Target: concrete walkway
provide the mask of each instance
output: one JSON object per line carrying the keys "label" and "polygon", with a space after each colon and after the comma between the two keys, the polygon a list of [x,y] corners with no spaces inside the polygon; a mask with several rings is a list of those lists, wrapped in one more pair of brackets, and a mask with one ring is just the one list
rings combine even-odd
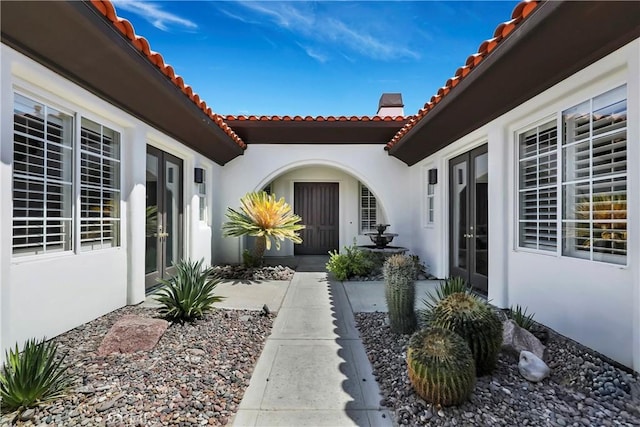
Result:
{"label": "concrete walkway", "polygon": [[233,426],[392,426],[392,421],[388,412],[380,408],[380,393],[356,327],[351,307],[342,282],[328,281],[323,267],[316,269],[307,266],[298,269],[287,290],[273,327],[272,332],[259,359],[234,421]]}

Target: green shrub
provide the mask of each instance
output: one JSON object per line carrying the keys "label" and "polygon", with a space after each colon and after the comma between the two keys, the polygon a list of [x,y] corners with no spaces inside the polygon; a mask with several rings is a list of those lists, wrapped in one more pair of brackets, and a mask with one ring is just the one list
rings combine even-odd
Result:
{"label": "green shrub", "polygon": [[441,328],[428,328],[415,333],[411,338],[407,350],[407,366],[409,378],[416,393],[425,400],[434,404],[448,406],[462,403],[468,398],[472,391],[476,381],[474,360],[470,348],[463,338],[449,330]]}
{"label": "green shrub", "polygon": [[213,309],[212,305],[217,302],[222,301],[223,297],[214,294],[214,289],[221,280],[213,275],[213,268],[202,269],[203,260],[192,262],[188,260],[182,260],[176,263],[176,275],[167,280],[160,279],[162,286],[155,293],[155,298],[161,305],[160,314],[172,321],[192,321],[202,316]]}
{"label": "green shrub", "polygon": [[63,366],[65,355],[57,358],[57,345],[52,342],[47,342],[44,338],[38,342],[34,339],[27,340],[21,353],[16,343],[15,349],[9,349],[5,354],[6,360],[0,373],[0,395],[2,409],[10,411],[21,410],[38,405],[63,396],[71,383],[71,378],[66,374],[67,366]]}
{"label": "green shrub", "polygon": [[402,334],[408,334],[413,333],[417,325],[414,309],[415,301],[415,265],[414,261],[410,256],[400,255],[393,255],[387,259],[383,267],[383,272],[385,283],[385,296],[391,328],[396,332]]}
{"label": "green shrub", "polygon": [[344,247],[344,253],[339,253],[335,250],[329,252],[330,259],[326,265],[327,270],[334,274],[337,280],[343,281],[355,276],[364,276],[369,274],[375,267],[375,263],[370,252],[364,251],[357,247],[354,240],[353,245]]}
{"label": "green shrub", "polygon": [[535,314],[527,314],[527,308],[524,308],[519,305],[511,306],[510,313],[510,318],[516,322],[519,326],[529,331],[531,331],[535,325],[535,323],[533,319]]}
{"label": "green shrub", "polygon": [[474,357],[478,376],[490,373],[494,370],[502,343],[502,324],[499,318],[487,303],[470,292],[456,292],[442,299],[434,308],[431,315],[431,326],[440,327],[452,330],[466,340]]}

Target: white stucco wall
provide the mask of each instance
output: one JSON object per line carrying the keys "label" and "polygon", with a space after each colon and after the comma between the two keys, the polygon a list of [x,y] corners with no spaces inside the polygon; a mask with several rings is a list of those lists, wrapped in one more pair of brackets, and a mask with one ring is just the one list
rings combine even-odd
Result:
{"label": "white stucco wall", "polygon": [[[2,202],[0,206],[0,346],[3,355],[6,348],[29,338],[52,337],[127,304],[137,304],[145,299],[144,275],[146,186],[146,146],[151,144],[182,159],[184,170],[183,184],[185,257],[196,259],[204,258],[207,264],[211,261],[212,234],[211,219],[204,222],[199,220],[199,202],[196,185],[193,181],[193,167],[203,167],[207,172],[209,203],[214,201],[215,187],[219,182],[219,166],[174,140],[6,46],[1,45],[1,98],[0,195]],[[12,213],[13,105],[13,93],[17,90],[45,103],[79,113],[112,128],[121,133],[121,247],[86,252],[75,251],[41,256],[12,257]],[[209,207],[210,212],[215,212],[214,206]]]}
{"label": "white stucco wall", "polygon": [[[537,320],[640,372],[640,192],[640,119],[640,89],[639,74],[640,42],[637,40],[608,56],[429,157],[411,168],[411,181],[414,185],[411,210],[421,215],[413,219],[414,250],[431,266],[431,272],[440,278],[449,275],[449,221],[448,170],[449,160],[482,144],[488,143],[489,186],[489,299],[501,308],[517,304],[527,306]],[[628,102],[628,189],[628,266],[620,266],[560,256],[528,252],[516,247],[517,224],[516,163],[516,132],[539,121],[557,118],[557,113],[623,84],[627,84]],[[438,168],[435,224],[425,224],[426,169]]]}
{"label": "white stucco wall", "polygon": [[[221,178],[224,183],[221,193],[221,207],[238,207],[240,198],[248,192],[261,189],[270,182],[274,182],[273,191],[279,196],[284,196],[288,203],[293,203],[293,182],[338,182],[340,186],[340,247],[351,244],[356,236],[358,244],[371,243],[366,236],[360,236],[358,232],[358,180],[369,188],[382,206],[383,217],[391,226],[388,231],[400,234],[393,242],[394,245],[411,247],[411,213],[406,207],[410,203],[409,169],[405,164],[386,154],[382,145],[376,145],[266,144],[254,144],[249,146],[244,155],[233,160],[222,168]],[[219,262],[237,262],[241,261],[242,240],[237,238],[225,238],[218,241]],[[293,255],[293,245],[284,244],[278,256]]]}

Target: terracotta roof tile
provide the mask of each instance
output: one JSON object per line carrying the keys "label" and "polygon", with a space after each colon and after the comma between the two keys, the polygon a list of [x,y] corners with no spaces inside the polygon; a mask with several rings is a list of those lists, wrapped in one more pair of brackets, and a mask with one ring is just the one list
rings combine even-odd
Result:
{"label": "terracotta roof tile", "polygon": [[300,116],[264,116],[257,117],[253,115],[248,116],[244,115],[234,116],[236,115],[227,115],[224,120],[231,121],[299,121],[309,122],[313,121],[320,122],[327,121],[331,122],[338,121],[342,122],[371,121],[385,121],[389,122],[394,121],[400,122],[412,117],[414,116],[349,116],[351,117],[341,116],[336,117],[334,116],[305,116],[304,118]]}
{"label": "terracotta roof tile", "polygon": [[113,4],[108,0],[91,0],[91,3],[95,9],[109,20],[125,37],[129,39],[132,45],[140,52],[167,77],[205,114],[210,118],[241,148],[245,149],[246,145],[242,140],[224,121],[221,116],[215,113],[200,97],[191,87],[185,84],[183,78],[175,74],[175,70],[171,65],[165,64],[163,57],[160,53],[152,51],[148,41],[144,38],[136,35],[133,27],[130,22],[125,19],[118,17]]}
{"label": "terracotta roof tile", "polygon": [[454,77],[448,79],[444,87],[440,88],[434,96],[432,96],[430,102],[425,103],[424,107],[399,130],[387,144],[385,149],[390,149],[400,141],[422,118],[426,116],[431,109],[454,89],[458,84],[462,80],[496,48],[500,43],[506,37],[525,19],[533,12],[538,5],[539,0],[525,0],[516,5],[512,13],[511,20],[503,23],[499,24],[494,32],[493,38],[486,40],[479,46],[478,52],[471,55],[467,58],[465,65],[456,70]]}

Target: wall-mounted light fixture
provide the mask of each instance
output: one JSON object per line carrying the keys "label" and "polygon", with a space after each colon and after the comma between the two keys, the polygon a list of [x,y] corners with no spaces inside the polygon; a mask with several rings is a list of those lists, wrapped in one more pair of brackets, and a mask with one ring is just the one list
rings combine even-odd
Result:
{"label": "wall-mounted light fixture", "polygon": [[435,185],[433,184],[437,184],[437,169],[429,169],[428,172],[428,184]]}
{"label": "wall-mounted light fixture", "polygon": [[198,167],[194,168],[194,182],[200,184],[200,183],[204,183],[205,177],[205,170],[201,168],[196,168]]}

